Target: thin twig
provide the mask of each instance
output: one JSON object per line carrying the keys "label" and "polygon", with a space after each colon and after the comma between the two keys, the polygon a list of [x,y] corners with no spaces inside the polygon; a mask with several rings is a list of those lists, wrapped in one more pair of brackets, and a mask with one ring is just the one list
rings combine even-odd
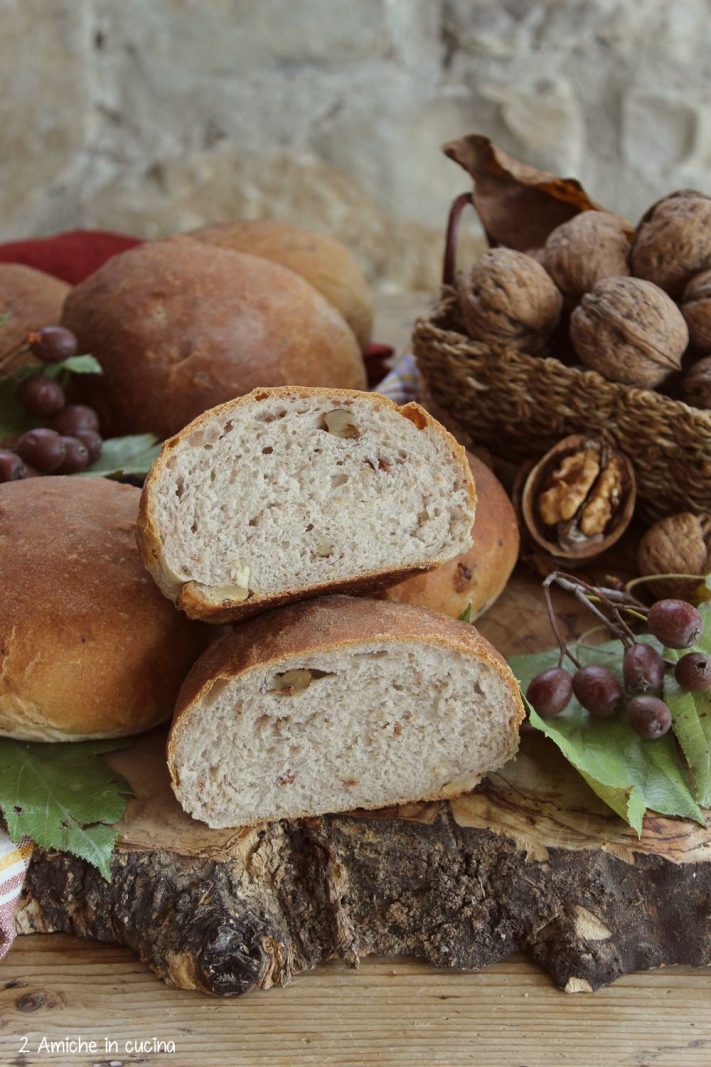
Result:
{"label": "thin twig", "polygon": [[555,579],[558,572],[554,572],[544,580],[543,586],[547,609],[550,623],[560,648],[560,654],[558,666],[561,667],[566,656],[568,657],[577,669],[580,669],[581,664],[571,652],[563,638],[558,627],[557,617],[554,611],[550,591],[550,586]]}

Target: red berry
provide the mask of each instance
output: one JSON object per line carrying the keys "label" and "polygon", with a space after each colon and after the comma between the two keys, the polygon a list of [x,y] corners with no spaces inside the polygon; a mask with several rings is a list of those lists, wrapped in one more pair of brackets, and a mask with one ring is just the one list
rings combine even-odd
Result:
{"label": "red berry", "polygon": [[99,432],[99,421],[98,416],[93,408],[79,404],[72,404],[66,406],[51,419],[49,425],[60,434],[74,436],[78,431],[88,430],[94,432]]}
{"label": "red berry", "polygon": [[24,479],[27,475],[27,467],[19,456],[14,452],[3,448],[0,452],[0,483],[5,482]]}
{"label": "red berry", "polygon": [[61,362],[77,353],[77,340],[74,334],[66,328],[59,326],[46,326],[27,335],[27,339],[31,352],[38,358],[46,363],[54,363]]}
{"label": "red berry", "polygon": [[103,442],[101,436],[96,432],[89,430],[80,430],[72,435],[84,443],[88,451],[89,457],[89,464],[92,465],[99,459],[102,451]]}
{"label": "red berry", "polygon": [[40,373],[24,380],[18,388],[18,399],[27,412],[39,418],[45,418],[55,414],[61,410],[65,403],[65,394],[60,384],[46,374]]}
{"label": "red berry", "polygon": [[679,685],[684,689],[691,692],[701,692],[711,689],[711,656],[702,652],[690,652],[681,657],[675,668],[675,677]]}
{"label": "red berry", "polygon": [[628,706],[628,714],[630,726],[641,736],[647,739],[656,739],[667,733],[672,724],[672,714],[667,704],[660,699],[652,696],[638,696],[633,699]]}
{"label": "red berry", "polygon": [[529,684],[526,693],[527,698],[537,713],[543,718],[551,718],[560,714],[568,704],[572,696],[573,688],[572,679],[570,673],[562,667],[553,667],[545,670],[534,677]]}
{"label": "red berry", "polygon": [[665,646],[676,649],[689,647],[697,641],[703,630],[703,622],[699,613],[692,605],[683,600],[670,598],[657,601],[649,610],[647,624],[649,631]]}
{"label": "red berry", "polygon": [[573,687],[575,695],[582,706],[592,714],[601,717],[609,717],[617,711],[623,700],[624,695],[621,685],[608,669],[601,665],[594,664],[580,668],[573,677]]}
{"label": "red berry", "polygon": [[21,458],[42,472],[49,473],[56,471],[61,465],[65,457],[66,448],[63,439],[54,430],[43,427],[28,431],[20,437],[16,445],[17,451]]}
{"label": "red berry", "polygon": [[65,456],[63,461],[56,473],[62,475],[66,475],[78,473],[86,469],[89,463],[89,453],[87,447],[82,441],[77,438],[69,436],[63,436],[61,439],[65,447]]}

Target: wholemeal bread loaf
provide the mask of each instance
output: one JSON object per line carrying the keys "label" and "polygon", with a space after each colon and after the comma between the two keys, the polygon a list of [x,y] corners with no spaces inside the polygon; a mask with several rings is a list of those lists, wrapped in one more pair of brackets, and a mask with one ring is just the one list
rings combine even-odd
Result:
{"label": "wholemeal bread loaf", "polygon": [[31,741],[59,741],[126,736],[145,730],[170,716],[180,684],[213,631],[187,620],[162,597],[143,567],[135,543],[135,527],[140,491],[108,480],[71,477],[44,477],[0,484],[0,551],[2,562],[0,589],[0,735]]}
{"label": "wholemeal bread loaf", "polygon": [[298,274],[266,259],[216,248],[184,236],[145,244],[115,256],[74,289],[66,303],[62,323],[77,335],[80,350],[93,353],[102,365],[103,375],[81,375],[82,398],[98,410],[104,435],[149,431],[163,438],[176,432],[203,411],[256,387],[291,384],[364,388],[366,372],[356,339],[338,311]]}
{"label": "wholemeal bread loaf", "polygon": [[431,571],[413,576],[379,592],[377,596],[389,600],[429,608],[458,619],[464,612],[470,612],[471,620],[480,617],[491,607],[505,587],[518,559],[519,545],[519,528],[514,508],[504,488],[487,465],[471,454],[466,454],[477,486],[477,505],[470,549]]}
{"label": "wholemeal bread loaf", "polygon": [[137,532],[143,560],[163,592],[191,616],[224,623],[283,602],[331,590],[353,588],[431,568],[469,547],[476,492],[464,451],[444,429],[415,403],[400,408],[384,397],[363,392],[287,387],[273,390],[261,389],[206,413],[165,444],[145,483]]}
{"label": "wholemeal bread loaf", "polygon": [[53,276],[25,265],[10,263],[0,263],[0,356],[22,341],[28,332],[49,325],[55,325],[60,321],[63,303],[71,287]]}
{"label": "wholemeal bread loaf", "polygon": [[504,660],[472,627],[420,608],[344,596],[329,596],[275,610],[241,625],[214,644],[196,664],[181,689],[168,745],[168,762],[174,790],[184,810],[215,828],[360,808],[376,808],[415,800],[451,797],[472,789],[485,773],[499,766],[515,754],[523,708],[517,684]]}
{"label": "wholemeal bread loaf", "polygon": [[224,248],[259,256],[272,260],[302,276],[332,304],[339,310],[353,331],[362,350],[366,349],[371,339],[373,315],[373,303],[366,280],[352,255],[344,245],[332,238],[289,223],[273,219],[259,219],[207,225],[189,234],[196,239]]}

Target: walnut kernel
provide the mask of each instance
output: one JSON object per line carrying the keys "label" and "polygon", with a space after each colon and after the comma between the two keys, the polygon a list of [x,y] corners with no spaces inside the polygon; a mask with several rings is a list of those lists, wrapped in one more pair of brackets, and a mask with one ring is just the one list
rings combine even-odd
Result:
{"label": "walnut kernel", "polygon": [[547,489],[538,497],[538,511],[543,522],[549,526],[572,519],[586,499],[588,494],[600,472],[599,455],[592,449],[586,449],[566,456],[550,476]]}

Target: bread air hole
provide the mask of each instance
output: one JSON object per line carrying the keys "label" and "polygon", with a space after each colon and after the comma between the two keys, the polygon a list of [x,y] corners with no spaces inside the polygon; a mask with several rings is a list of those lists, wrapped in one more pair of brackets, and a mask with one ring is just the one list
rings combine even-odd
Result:
{"label": "bread air hole", "polygon": [[[218,678],[212,685],[208,693],[203,698],[203,702],[207,707],[212,706],[217,702],[228,684],[228,680],[225,678]],[[205,754],[203,751],[203,757]]]}

